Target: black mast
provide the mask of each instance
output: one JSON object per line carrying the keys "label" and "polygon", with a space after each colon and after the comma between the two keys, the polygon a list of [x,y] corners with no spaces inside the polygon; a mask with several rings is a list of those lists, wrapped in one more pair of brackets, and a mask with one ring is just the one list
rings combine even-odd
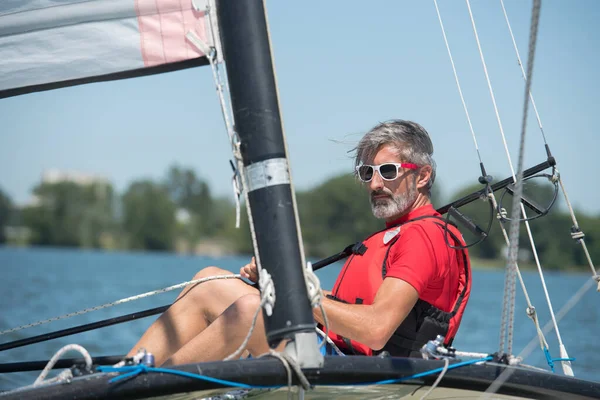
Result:
{"label": "black mast", "polygon": [[[272,316],[268,316],[263,311],[268,341],[272,348],[284,339],[294,339],[291,349],[296,351],[302,365],[316,367],[315,362],[322,362],[316,341],[315,325],[307,293],[303,270],[304,258],[302,250],[294,198],[290,181],[289,167],[278,100],[264,5],[262,0],[222,0],[217,3],[217,9],[223,53],[228,77],[235,129],[239,137],[252,220],[256,236],[255,250],[260,260],[260,265],[270,273],[274,282],[276,301]],[[298,351],[298,345],[303,347],[302,352]]]}

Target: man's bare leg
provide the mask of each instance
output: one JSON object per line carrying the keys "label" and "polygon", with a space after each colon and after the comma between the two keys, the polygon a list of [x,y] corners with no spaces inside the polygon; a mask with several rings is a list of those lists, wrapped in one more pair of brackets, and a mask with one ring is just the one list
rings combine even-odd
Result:
{"label": "man's bare leg", "polygon": [[[258,290],[237,279],[227,279],[210,281],[188,287],[182,291],[173,305],[154,322],[127,355],[132,356],[142,347],[154,355],[156,365],[160,365],[172,355],[203,331],[237,300],[243,296],[252,294],[258,296]],[[231,272],[215,267],[207,267],[196,274],[193,279],[199,279],[211,276],[231,274]]]}
{"label": "man's bare leg", "polygon": [[[165,362],[165,366],[199,362],[222,360],[236,350],[247,336],[254,316],[260,305],[260,298],[258,294],[249,294],[241,297],[229,307],[211,324],[194,338],[188,342]],[[254,330],[246,348],[252,355],[256,356],[267,352],[269,348],[266,338],[261,309],[258,316]]]}

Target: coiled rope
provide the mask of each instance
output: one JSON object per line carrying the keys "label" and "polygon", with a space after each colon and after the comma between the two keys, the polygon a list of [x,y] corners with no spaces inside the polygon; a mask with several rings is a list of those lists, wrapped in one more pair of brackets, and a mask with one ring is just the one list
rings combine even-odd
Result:
{"label": "coiled rope", "polygon": [[33,384],[25,386],[9,391],[0,393],[0,397],[10,395],[31,389],[37,388],[41,386],[46,385],[63,382],[70,382],[73,377],[71,369],[65,369],[55,377],[50,379],[46,379],[47,376],[58,361],[62,356],[64,354],[69,351],[78,351],[84,358],[86,371],[90,373],[92,372],[92,358],[87,350],[82,346],[75,344],[70,344],[59,349],[49,361]]}

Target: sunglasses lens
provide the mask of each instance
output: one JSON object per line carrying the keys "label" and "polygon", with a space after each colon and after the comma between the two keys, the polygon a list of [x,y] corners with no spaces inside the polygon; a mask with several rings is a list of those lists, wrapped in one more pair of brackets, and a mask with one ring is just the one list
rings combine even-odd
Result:
{"label": "sunglasses lens", "polygon": [[381,175],[384,179],[388,180],[392,180],[396,178],[397,176],[397,169],[396,165],[392,164],[382,164],[379,169]]}
{"label": "sunglasses lens", "polygon": [[374,171],[372,167],[367,165],[364,165],[359,167],[358,172],[359,178],[363,181],[367,182],[371,180],[373,176]]}

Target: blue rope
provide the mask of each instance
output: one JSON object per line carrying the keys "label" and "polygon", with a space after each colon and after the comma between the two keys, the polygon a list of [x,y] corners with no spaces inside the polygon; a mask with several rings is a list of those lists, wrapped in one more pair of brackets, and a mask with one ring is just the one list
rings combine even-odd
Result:
{"label": "blue rope", "polygon": [[220,384],[224,386],[228,386],[249,389],[270,389],[283,387],[281,385],[277,386],[268,386],[250,385],[211,377],[198,374],[189,373],[184,371],[162,368],[147,367],[147,366],[141,364],[134,366],[112,367],[101,366],[97,367],[100,372],[128,372],[118,376],[110,380],[109,383],[113,383],[118,381],[136,376],[143,372],[146,373],[153,372],[171,374]]}
{"label": "blue rope", "polygon": [[[354,385],[370,385],[391,384],[419,378],[431,375],[436,374],[443,371],[445,367],[438,368],[420,373],[414,374],[410,376],[400,378],[384,380],[370,383],[360,383]],[[448,366],[447,370],[454,369],[486,361],[492,361],[493,357],[489,356],[484,358],[474,360],[466,361],[454,364]]]}
{"label": "blue rope", "polygon": [[575,361],[575,358],[552,358],[549,351],[547,347],[544,347],[544,352],[547,362],[553,373],[555,372],[554,363],[554,362],[569,361]]}
{"label": "blue rope", "polygon": [[[148,373],[153,372],[170,374],[216,383],[225,386],[249,389],[273,389],[285,387],[285,385],[274,385],[270,386],[250,385],[211,377],[172,369],[149,367],[141,364],[134,366],[113,367],[107,366],[100,366],[96,369],[101,372],[125,372],[123,374],[111,379],[108,383],[113,383],[122,380],[135,377],[141,373]],[[353,385],[369,385],[390,384],[418,378],[439,373],[445,369],[443,367],[411,375],[406,377],[385,380],[373,382],[359,383]],[[485,361],[491,361],[492,357],[462,362],[448,366],[448,370],[462,367]],[[336,384],[326,384],[329,386],[335,386]],[[337,384],[343,386],[349,385],[348,384]]]}

